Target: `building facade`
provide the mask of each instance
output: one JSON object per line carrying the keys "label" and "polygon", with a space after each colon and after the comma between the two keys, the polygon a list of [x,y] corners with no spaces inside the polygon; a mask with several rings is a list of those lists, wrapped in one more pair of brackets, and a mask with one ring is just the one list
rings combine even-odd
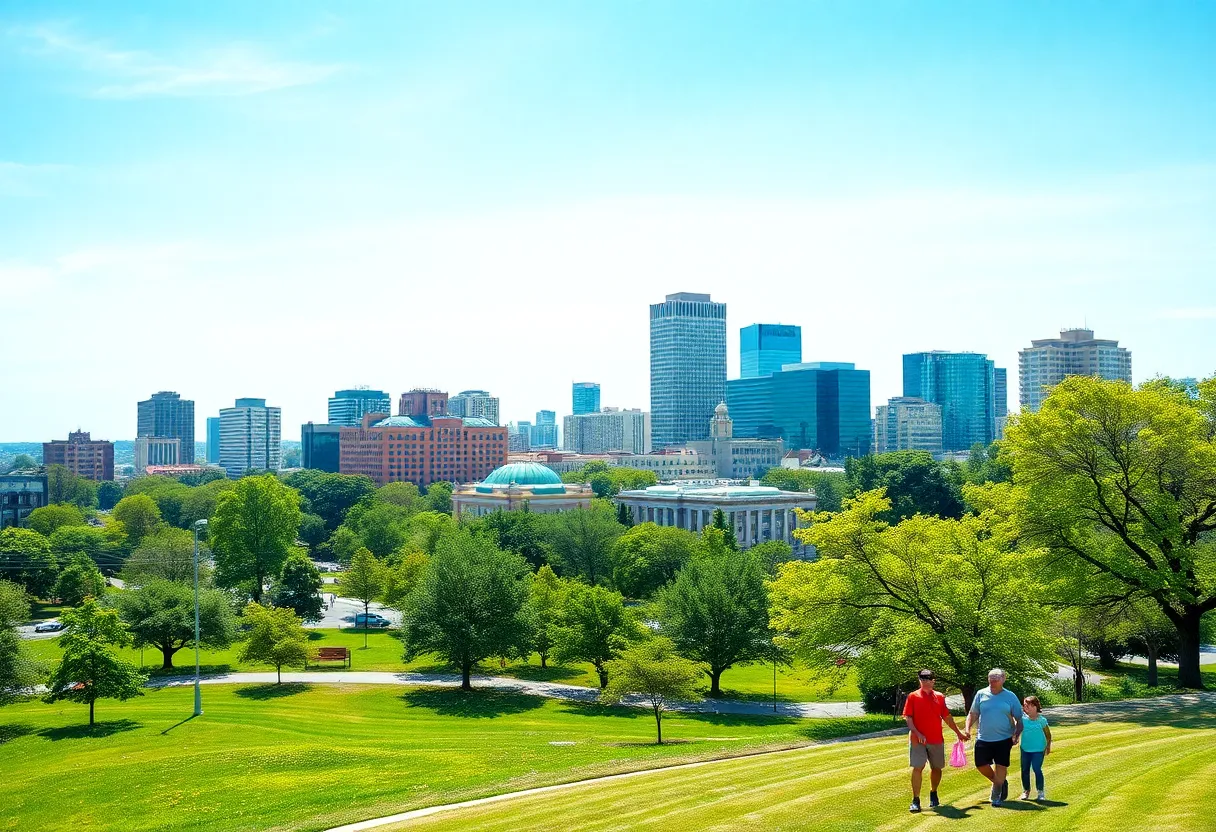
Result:
{"label": "building facade", "polygon": [[176,438],[180,440],[179,459],[185,463],[195,463],[195,401],[182,399],[178,393],[170,391],[161,391],[153,394],[148,400],[137,402],[137,426],[136,437]]}
{"label": "building facade", "polygon": [[341,425],[329,424],[316,424],[309,422],[301,426],[302,468],[335,473],[339,472],[340,445]]}
{"label": "building facade", "polygon": [[882,453],[904,450],[922,450],[935,454],[942,453],[942,409],[940,405],[917,398],[893,397],[884,405],[876,407],[874,453]]}
{"label": "building facade", "polygon": [[208,464],[219,465],[220,453],[221,419],[217,415],[216,417],[208,417],[206,421],[206,454],[205,459]]}
{"label": "building facade", "polygon": [[499,399],[482,390],[467,390],[449,398],[448,403],[448,415],[462,417],[487,419],[495,425],[499,425]]}
{"label": "building facade", "polygon": [[25,526],[29,514],[35,509],[47,506],[49,502],[48,477],[44,474],[9,474],[0,476],[0,529],[16,526]]}
{"label": "building facade", "polygon": [[757,378],[736,379],[728,382],[726,400],[734,427],[734,435],[741,438],[782,439],[786,448],[816,450],[828,457],[865,456],[869,451],[872,437],[869,370],[858,370],[854,364],[845,362],[808,362],[787,366],[779,372]]}
{"label": "building facade", "polygon": [[101,440],[92,440],[89,432],[77,431],[69,434],[68,440],[55,440],[43,443],[43,462],[44,466],[61,465],[78,476],[97,481],[114,480],[114,446],[112,442]]}
{"label": "building facade", "polygon": [[1037,412],[1050,389],[1069,375],[1092,376],[1109,380],[1132,382],[1132,358],[1130,350],[1119,346],[1117,340],[1097,339],[1091,329],[1069,329],[1061,331],[1059,338],[1033,340],[1031,347],[1019,351],[1019,397],[1021,409],[1027,412]]}
{"label": "building facade", "polygon": [[800,326],[773,324],[754,324],[740,330],[740,374],[742,378],[755,378],[780,372],[785,365],[802,363],[801,331]]}
{"label": "building facade", "polygon": [[368,413],[391,413],[391,399],[388,393],[378,390],[357,388],[337,391],[328,401],[328,424],[339,426],[359,426],[364,415]]}
{"label": "building facade", "polygon": [[644,454],[651,452],[651,427],[650,414],[638,409],[606,408],[599,412],[578,414],[563,419],[563,448],[577,453],[594,454],[617,452]]}
{"label": "building facade", "polygon": [[650,373],[652,440],[656,447],[681,445],[689,441],[707,438],[708,423],[717,404],[725,399],[726,373],[726,304],[712,302],[710,295],[684,292],[667,295],[664,302],[650,305]]}
{"label": "building facade", "polygon": [[558,431],[555,411],[542,410],[536,412],[536,422],[529,427],[529,448],[534,449],[555,449],[558,445]]}
{"label": "building facade", "polygon": [[149,466],[174,466],[183,464],[181,452],[181,440],[176,438],[150,437],[137,437],[133,444],[134,458],[134,468],[137,475],[144,474]]}
{"label": "building facade", "polygon": [[588,484],[563,484],[559,475],[549,468],[536,463],[509,463],[496,469],[482,481],[455,488],[452,495],[454,517],[458,522],[463,515],[481,517],[500,511],[524,510],[536,513],[552,513],[590,507],[594,493]]}
{"label": "building facade", "polygon": [[934,351],[903,355],[903,396],[941,405],[942,414],[942,451],[966,451],[976,444],[988,445],[997,437],[996,375],[994,363],[983,354]]}
{"label": "building facade", "polygon": [[598,412],[601,408],[601,389],[599,383],[589,382],[574,382],[572,386],[572,414],[577,415]]}
{"label": "building facade", "polygon": [[733,423],[725,403],[720,403],[717,407],[710,426],[710,439],[687,443],[687,447],[710,461],[717,477],[725,479],[757,479],[770,469],[779,466],[784,455],[784,443],[780,440],[733,438]]}
{"label": "building facade", "polygon": [[230,478],[240,478],[247,470],[278,471],[281,464],[281,408],[267,406],[264,398],[237,398],[233,407],[220,410],[220,464]]}

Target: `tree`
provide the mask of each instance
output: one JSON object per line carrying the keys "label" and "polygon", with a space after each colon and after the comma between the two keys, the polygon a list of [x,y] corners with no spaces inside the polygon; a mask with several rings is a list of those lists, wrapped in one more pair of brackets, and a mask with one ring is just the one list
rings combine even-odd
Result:
{"label": "tree", "polygon": [[567,583],[557,576],[548,565],[544,565],[530,578],[527,608],[533,629],[532,647],[539,655],[541,667],[546,668],[549,654],[553,651],[557,638],[557,631],[568,588]]}
{"label": "tree", "polygon": [[779,539],[767,541],[753,546],[748,550],[752,556],[758,558],[770,575],[775,575],[780,564],[790,561],[793,557],[793,550],[789,543]]}
{"label": "tree", "polygon": [[963,515],[964,507],[959,483],[948,474],[948,468],[935,461],[927,451],[909,451],[892,452],[857,458],[849,458],[846,462],[846,470],[852,493],[884,489],[892,507],[882,519],[894,523],[917,514],[930,515],[957,519]]}
{"label": "tree", "polygon": [[424,510],[425,502],[417,485],[410,482],[391,482],[377,489],[374,495],[374,501],[407,509],[406,516]]}
{"label": "tree", "polygon": [[307,634],[299,617],[289,608],[267,607],[251,602],[244,608],[243,617],[249,632],[240,653],[240,662],[257,662],[276,666],[277,683],[281,683],[281,667],[305,666],[310,652],[307,643]]}
{"label": "tree", "polygon": [[72,472],[63,465],[54,464],[47,467],[48,489],[49,503],[71,503],[82,509],[94,508],[97,503],[97,484]]}
{"label": "tree", "polygon": [[1216,529],[1216,378],[1202,382],[1200,400],[1193,400],[1163,384],[1147,384],[1134,391],[1127,383],[1071,376],[1055,387],[1038,412],[1021,414],[1008,429],[1004,450],[1013,470],[1013,481],[1023,494],[1020,506],[1024,535],[1053,552],[1054,566],[1083,580],[1108,579],[1118,587],[1110,600],[1143,596],[1152,599],[1179,632],[1179,685],[1202,688],[1199,658],[1203,614],[1216,609],[1216,549],[1210,541]]}
{"label": "tree", "polygon": [[601,696],[607,701],[618,702],[630,695],[640,695],[651,707],[655,717],[657,744],[662,744],[662,716],[672,700],[694,700],[700,697],[696,686],[703,671],[696,663],[676,655],[673,644],[666,638],[655,638],[632,646],[621,652],[619,658],[608,661],[606,667],[610,680]]}
{"label": "tree", "polygon": [[53,589],[58,571],[57,563],[50,550],[49,543],[45,537],[31,530],[11,527],[0,531],[0,574],[22,585],[29,594],[38,598],[47,598]]}
{"label": "tree", "polygon": [[555,630],[554,657],[560,664],[575,661],[588,661],[596,667],[602,689],[609,681],[607,662],[617,657],[634,640],[641,638],[646,634],[625,608],[621,594],[602,587],[574,583],[570,586]]}
{"label": "tree", "polygon": [[370,478],[362,475],[348,475],[311,470],[293,472],[285,481],[287,485],[298,490],[309,503],[310,511],[322,517],[328,530],[334,531],[342,524],[351,508],[363,500],[370,499],[377,488]]}
{"label": "tree", "polygon": [[394,553],[390,563],[386,564],[382,600],[389,607],[400,610],[404,607],[407,598],[419,582],[429,560],[429,556],[421,550],[409,548],[407,543],[407,549]]}
{"label": "tree", "polygon": [[712,516],[711,527],[718,530],[722,533],[722,539],[725,544],[731,551],[738,551],[738,544],[735,531],[731,526],[723,510],[719,508],[715,508]]}
{"label": "tree", "polygon": [[445,534],[423,572],[421,579],[405,603],[403,635],[408,659],[424,653],[436,653],[461,669],[463,691],[471,689],[470,677],[473,666],[491,656],[522,652],[529,642],[530,624],[524,607],[528,597],[527,566],[518,555],[502,551],[490,540],[472,535],[466,530],[456,530]]}
{"label": "tree", "polygon": [[192,493],[193,489],[180,483],[177,479],[166,476],[146,476],[130,481],[125,493],[128,497],[140,494],[149,496],[157,505],[161,520],[173,526],[184,527],[182,520],[185,506]]}
{"label": "tree", "polygon": [[333,532],[325,546],[330,556],[339,563],[345,565],[349,564],[355,552],[363,546],[356,532],[344,525]]}
{"label": "tree", "polygon": [[209,520],[213,517],[218,503],[219,495],[234,488],[236,482],[226,479],[218,479],[203,483],[191,488],[182,500],[180,512],[180,528],[190,530],[198,520]]}
{"label": "tree", "polygon": [[425,498],[426,510],[450,515],[453,510],[452,501],[453,483],[444,481],[434,482],[427,488]]}
{"label": "tree", "polygon": [[228,587],[246,586],[255,602],[260,602],[265,584],[270,577],[278,575],[287,556],[296,539],[300,522],[299,493],[281,482],[273,474],[241,478],[233,489],[220,494],[214,518],[209,526],[209,537],[215,557],[217,584]]}
{"label": "tree", "polygon": [[[386,556],[400,547],[409,537],[409,521],[415,512],[410,508],[394,502],[376,502],[360,513],[354,526],[364,547],[368,548],[378,557]],[[352,525],[353,516],[345,525]]]}
{"label": "tree", "polygon": [[162,522],[160,510],[154,499],[146,494],[134,494],[121,499],[113,509],[112,516],[122,523],[132,547],[138,547],[144,537],[160,528]]}
{"label": "tree", "polygon": [[316,622],[323,618],[323,600],[320,593],[323,583],[320,573],[309,557],[302,550],[298,550],[287,557],[274,587],[273,598],[275,606],[291,608],[304,622]]}
{"label": "tree", "polygon": [[765,564],[751,552],[727,551],[719,554],[706,553],[693,557],[672,583],[660,593],[662,632],[673,640],[682,654],[705,664],[711,685],[710,695],[716,697],[721,695],[720,675],[734,665],[765,659],[772,638],[769,623]]}
{"label": "tree", "polygon": [[567,574],[580,576],[592,585],[607,581],[611,575],[611,548],[624,529],[616,521],[612,508],[602,501],[596,501],[588,508],[579,508],[546,516],[543,524],[547,541],[552,549],[559,567]]}
{"label": "tree", "polygon": [[617,516],[618,523],[627,528],[634,526],[634,519],[632,509],[629,505],[622,503],[618,505]]}
{"label": "tree", "polygon": [[526,510],[519,511],[496,511],[482,518],[482,528],[493,533],[500,548],[521,555],[534,569],[546,564],[547,551],[545,544],[545,533],[540,516]]}
{"label": "tree", "polygon": [[13,459],[8,468],[9,471],[19,471],[35,469],[39,467],[38,462],[28,454],[22,453],[16,455]]}
{"label": "tree", "polygon": [[[382,595],[385,584],[385,566],[368,548],[362,548],[355,552],[349,568],[342,578],[342,593],[363,603],[365,619],[369,611],[370,603]],[[365,622],[365,648],[367,645],[367,627]]]}
{"label": "tree", "polygon": [[104,578],[91,560],[82,555],[75,555],[59,574],[55,586],[54,593],[61,603],[70,606],[77,606],[88,598],[104,598],[106,583]]}
{"label": "tree", "polygon": [[88,525],[76,526],[61,526],[51,534],[48,542],[57,562],[63,563],[73,555],[84,555],[93,561],[104,575],[113,575],[122,567],[126,536],[121,524],[111,520],[102,527]]}
{"label": "tree", "polygon": [[[192,583],[194,578],[193,536],[191,532],[171,527],[163,527],[144,537],[140,545],[127,559],[123,567],[123,580],[137,585],[148,580],[161,579],[183,583]],[[209,557],[209,551],[200,542],[200,581],[210,578],[210,568],[206,563]]]}
{"label": "tree", "polygon": [[29,600],[22,586],[0,578],[0,704],[5,704],[20,696],[41,681],[42,668],[30,657],[16,628],[28,621],[30,614]]}
{"label": "tree", "polygon": [[116,610],[104,608],[96,599],[89,598],[78,608],[64,612],[60,619],[66,626],[59,640],[63,658],[52,672],[48,685],[49,692],[45,697],[46,702],[67,701],[89,704],[89,726],[95,725],[95,702],[102,698],[125,700],[143,694],[142,687],[147,678],[135,665],[118,657],[114,650],[131,645],[131,636],[121,621]]}
{"label": "tree", "polygon": [[306,513],[302,515],[299,531],[299,540],[308,546],[310,552],[315,553],[320,546],[325,542],[328,536],[324,521],[319,515]]}
{"label": "tree", "polygon": [[67,526],[86,526],[86,519],[79,507],[69,503],[63,504],[52,504],[34,509],[28,516],[28,528],[49,538],[57,529]]}
{"label": "tree", "polygon": [[891,503],[880,491],[866,492],[848,500],[840,513],[815,513],[812,526],[794,531],[797,538],[818,548],[818,561],[784,563],[771,587],[773,627],[809,666],[832,667],[839,658],[854,663],[870,687],[889,687],[913,677],[920,667],[934,668],[941,683],[961,690],[967,706],[991,667],[1004,667],[1014,679],[1042,677],[1055,671],[1054,645],[1046,629],[1052,613],[1043,604],[1040,570],[1041,552],[1021,550],[1012,524],[1009,486],[969,487],[968,497],[981,511],[958,520],[918,515],[892,526],[880,518],[890,515]]}
{"label": "tree", "polygon": [[844,473],[777,467],[769,470],[761,477],[760,482],[765,485],[796,492],[814,492],[816,496],[816,506],[820,511],[840,511],[843,497],[851,494],[848,478]]}
{"label": "tree", "polygon": [[97,488],[98,508],[103,511],[108,511],[112,509],[123,496],[123,487],[112,481],[104,481],[99,483]]}
{"label": "tree", "polygon": [[455,527],[455,523],[451,515],[433,511],[423,511],[410,518],[407,524],[408,540],[406,546],[421,551],[429,556],[435,552],[438,542],[444,534]]}
{"label": "tree", "polygon": [[[136,646],[149,646],[162,651],[162,669],[172,670],[174,653],[194,644],[194,593],[191,585],[153,577],[138,587],[114,595],[114,603],[121,618],[133,636]],[[202,589],[199,595],[199,647],[221,649],[230,646],[237,637],[237,622],[225,593],[212,589]]]}
{"label": "tree", "polygon": [[627,597],[643,599],[649,597],[661,587],[671,581],[689,560],[698,547],[698,538],[693,532],[670,526],[659,526],[652,522],[646,522],[629,528],[615,542],[611,556],[613,585]]}

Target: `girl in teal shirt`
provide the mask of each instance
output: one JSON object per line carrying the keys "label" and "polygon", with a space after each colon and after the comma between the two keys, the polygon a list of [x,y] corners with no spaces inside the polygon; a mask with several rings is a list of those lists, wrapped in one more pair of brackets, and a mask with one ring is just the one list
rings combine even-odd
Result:
{"label": "girl in teal shirt", "polygon": [[1034,772],[1037,791],[1037,801],[1045,800],[1044,779],[1042,764],[1045,756],[1051,752],[1052,737],[1046,717],[1041,714],[1041,703],[1037,696],[1027,696],[1023,701],[1024,717],[1020,745],[1021,780],[1024,790],[1021,796],[1022,801],[1029,799],[1030,789],[1030,772]]}

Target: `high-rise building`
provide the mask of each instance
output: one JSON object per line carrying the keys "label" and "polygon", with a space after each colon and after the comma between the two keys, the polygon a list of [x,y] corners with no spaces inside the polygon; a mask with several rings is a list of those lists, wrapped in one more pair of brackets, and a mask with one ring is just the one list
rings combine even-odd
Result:
{"label": "high-rise building", "polygon": [[557,447],[558,442],[556,416],[555,411],[542,410],[537,412],[535,424],[530,427],[529,436],[529,448],[534,449],[552,449]]}
{"label": "high-rise building", "polygon": [[623,409],[608,407],[599,412],[566,416],[563,422],[563,447],[567,450],[585,454],[598,454],[614,452],[637,454],[648,454],[651,449],[651,430],[650,415],[639,409]]}
{"label": "high-rise building", "polygon": [[1005,428],[1008,420],[1008,395],[1007,372],[1006,368],[994,367],[995,426],[994,439],[1004,439]]}
{"label": "high-rise building", "polygon": [[170,391],[161,391],[153,394],[148,400],[137,402],[137,428],[136,437],[180,438],[180,464],[193,464],[195,460],[195,424],[194,401],[182,399],[178,393]]}
{"label": "high-rise building", "polygon": [[740,330],[740,365],[742,378],[755,378],[780,372],[784,365],[802,363],[801,331],[799,326],[772,324],[754,324]]}
{"label": "high-rise building", "polygon": [[892,397],[887,404],[876,407],[874,453],[881,453],[904,450],[920,450],[936,453],[942,452],[942,409],[940,405],[917,398]]}
{"label": "high-rise building", "polygon": [[339,450],[340,431],[342,426],[331,424],[316,424],[309,422],[301,426],[302,468],[312,469],[335,473],[339,472],[340,455]]}
{"label": "high-rise building", "polygon": [[575,382],[572,386],[572,414],[577,415],[600,412],[601,390],[599,383],[589,382]]}
{"label": "high-rise building", "polygon": [[508,449],[512,452],[524,452],[530,450],[532,423],[529,421],[515,421],[508,424]]}
{"label": "high-rise building", "polygon": [[869,370],[858,370],[852,362],[805,362],[787,366],[779,372],[756,378],[736,379],[728,382],[726,400],[733,423],[734,435],[745,438],[782,439],[787,448],[815,450],[828,457],[865,456],[869,451],[872,437]]}
{"label": "high-rise building", "polygon": [[217,415],[216,417],[207,417],[206,422],[206,462],[214,465],[218,465],[220,460],[220,441],[221,419]]}
{"label": "high-rise building", "polygon": [[726,304],[713,302],[708,294],[682,292],[668,295],[664,302],[650,305],[650,363],[652,436],[655,447],[673,446],[708,437],[709,421],[717,404],[724,400],[726,384]]}
{"label": "high-rise building", "polygon": [[368,413],[391,413],[391,399],[388,393],[378,390],[360,388],[336,391],[334,396],[328,400],[328,423],[332,425],[345,426],[359,426],[364,415]]}
{"label": "high-rise building", "polygon": [[238,478],[249,470],[276,471],[280,468],[281,456],[281,410],[277,407],[268,407],[264,398],[241,398],[236,400],[233,407],[220,410],[220,466],[224,468],[230,478]]}
{"label": "high-rise building", "polygon": [[1109,380],[1121,380],[1130,384],[1132,380],[1132,359],[1130,350],[1119,346],[1117,340],[1095,339],[1093,329],[1067,329],[1061,331],[1059,338],[1032,340],[1032,347],[1019,351],[1019,398],[1022,411],[1034,412],[1039,409],[1050,388],[1070,375],[1093,376]]}
{"label": "high-rise building", "polygon": [[181,440],[177,438],[155,437],[144,436],[136,439],[133,445],[135,474],[143,474],[149,466],[181,465]]}
{"label": "high-rise building", "polygon": [[976,444],[989,445],[997,436],[996,367],[984,354],[934,351],[903,355],[903,397],[916,398],[940,405],[942,410],[942,443],[944,451],[966,451]]}
{"label": "high-rise building", "polygon": [[78,476],[97,481],[114,480],[114,446],[112,442],[101,440],[92,440],[89,432],[76,431],[70,433],[67,440],[55,440],[43,443],[43,462],[46,466],[61,465]]}
{"label": "high-rise building", "polygon": [[482,390],[466,390],[448,399],[448,415],[470,418],[483,418],[489,420],[495,425],[499,425],[499,399]]}

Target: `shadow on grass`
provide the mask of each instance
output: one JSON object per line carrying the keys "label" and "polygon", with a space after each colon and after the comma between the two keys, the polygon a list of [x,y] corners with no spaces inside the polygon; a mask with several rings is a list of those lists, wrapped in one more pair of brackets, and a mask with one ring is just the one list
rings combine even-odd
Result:
{"label": "shadow on grass", "polygon": [[792,725],[802,721],[794,718],[777,715],[749,715],[705,712],[679,712],[680,717],[692,721],[727,727],[738,726],[769,726]]}
{"label": "shadow on grass", "polygon": [[26,724],[10,724],[6,725],[0,725],[0,745],[1,745],[21,737],[34,733],[34,727]]}
{"label": "shadow on grass", "polygon": [[269,684],[245,686],[235,689],[235,695],[242,698],[261,701],[283,698],[306,692],[312,689],[312,685],[305,683],[267,683]]}
{"label": "shadow on grass", "polygon": [[1158,727],[1163,726],[1194,729],[1216,729],[1216,698],[1194,694],[1181,694],[1178,698],[1095,703],[1074,714],[1064,712],[1048,713],[1053,722],[1063,725],[1099,722],[1132,723],[1146,727]]}
{"label": "shadow on grass", "polygon": [[[608,717],[633,719],[644,718],[653,721],[653,714],[645,710],[622,705],[611,705],[592,702],[579,702],[568,700],[562,700],[560,712],[572,715],[590,717]],[[671,716],[670,712],[664,716]]]}
{"label": "shadow on grass", "polygon": [[639,742],[622,742],[606,743],[606,747],[621,748],[657,748],[675,745],[684,745],[696,743],[698,741],[687,739],[665,739],[661,745],[655,741]]}
{"label": "shadow on grass", "polygon": [[574,668],[555,666],[550,666],[543,668],[536,665],[518,665],[504,668],[485,667],[485,670],[493,675],[517,678],[531,681],[556,682],[585,677],[584,672]]}
{"label": "shadow on grass", "polygon": [[39,736],[54,741],[70,739],[94,739],[107,737],[115,734],[132,730],[142,727],[142,723],[127,719],[97,722],[92,726],[85,724],[46,729],[38,732]]}
{"label": "shadow on grass", "polygon": [[[143,669],[151,678],[170,676],[193,676],[193,664],[187,666],[176,666],[170,669],[165,669],[159,666],[144,665]],[[202,664],[199,669],[201,675],[217,675],[231,673],[236,669],[229,663],[222,664]]]}
{"label": "shadow on grass", "polygon": [[181,720],[177,723],[161,732],[162,736],[166,735],[178,727],[196,718],[196,715],[192,714],[191,715]]}
{"label": "shadow on grass", "polygon": [[418,688],[409,690],[402,694],[401,698],[408,706],[428,709],[440,715],[470,718],[489,718],[520,713],[540,708],[545,700],[536,696],[483,688],[467,691],[443,688]]}

